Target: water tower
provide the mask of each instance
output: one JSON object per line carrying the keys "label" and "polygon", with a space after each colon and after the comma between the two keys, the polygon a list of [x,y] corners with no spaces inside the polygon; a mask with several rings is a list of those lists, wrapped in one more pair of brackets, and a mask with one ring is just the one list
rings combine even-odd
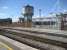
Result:
{"label": "water tower", "polygon": [[32,27],[32,18],[34,10],[33,6],[27,5],[24,7],[24,15],[23,13],[24,17],[24,26],[27,27]]}

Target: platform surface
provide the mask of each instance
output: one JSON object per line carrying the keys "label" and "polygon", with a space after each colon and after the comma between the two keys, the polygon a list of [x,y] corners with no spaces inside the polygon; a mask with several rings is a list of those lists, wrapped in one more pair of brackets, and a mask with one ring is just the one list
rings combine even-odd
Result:
{"label": "platform surface", "polygon": [[11,39],[7,37],[0,35],[0,50],[38,50],[38,49],[31,47],[25,44],[19,42]]}
{"label": "platform surface", "polygon": [[0,50],[14,50],[6,44],[2,42],[0,42]]}

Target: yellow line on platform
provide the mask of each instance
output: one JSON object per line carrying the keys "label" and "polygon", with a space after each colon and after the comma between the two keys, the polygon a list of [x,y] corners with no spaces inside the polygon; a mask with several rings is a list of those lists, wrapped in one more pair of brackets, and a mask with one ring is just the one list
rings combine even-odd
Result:
{"label": "yellow line on platform", "polygon": [[2,45],[9,50],[14,50],[11,48],[7,45],[2,42],[0,42],[1,46]]}

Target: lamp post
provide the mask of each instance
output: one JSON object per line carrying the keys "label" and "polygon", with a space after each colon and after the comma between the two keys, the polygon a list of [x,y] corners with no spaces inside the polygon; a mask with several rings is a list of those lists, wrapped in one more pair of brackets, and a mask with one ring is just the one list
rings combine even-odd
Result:
{"label": "lamp post", "polygon": [[41,14],[42,10],[40,9],[39,8],[39,12],[40,22],[40,27],[42,23],[41,22]]}

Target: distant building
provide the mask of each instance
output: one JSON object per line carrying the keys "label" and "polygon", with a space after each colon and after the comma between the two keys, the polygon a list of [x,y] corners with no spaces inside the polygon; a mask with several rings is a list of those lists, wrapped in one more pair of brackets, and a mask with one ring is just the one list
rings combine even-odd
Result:
{"label": "distant building", "polygon": [[5,19],[0,19],[0,25],[5,25],[12,24],[12,19],[11,18],[7,18]]}
{"label": "distant building", "polygon": [[33,20],[32,20],[34,25],[54,25],[56,22],[56,18],[54,17],[43,17],[41,18],[33,18]]}
{"label": "distant building", "polygon": [[24,18],[22,18],[20,17],[18,22],[21,23],[25,22],[24,21]]}

